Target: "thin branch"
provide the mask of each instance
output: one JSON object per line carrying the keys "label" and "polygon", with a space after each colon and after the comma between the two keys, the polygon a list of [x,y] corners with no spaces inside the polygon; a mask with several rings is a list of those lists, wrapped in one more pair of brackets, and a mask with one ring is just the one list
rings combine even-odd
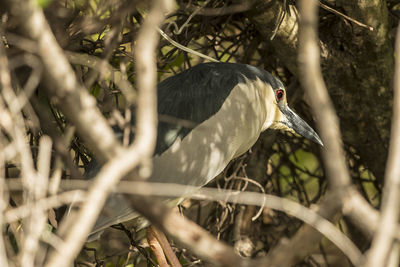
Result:
{"label": "thin branch", "polygon": [[146,237],[148,241],[150,249],[151,249],[155,256],[160,267],[169,267],[169,265],[166,258],[161,245],[159,241],[157,239],[154,232],[150,229],[152,229],[152,227],[149,227],[147,230]]}
{"label": "thin branch", "polygon": [[154,0],[152,9],[142,26],[139,33],[134,52],[135,58],[135,68],[137,72],[137,85],[139,92],[137,100],[137,115],[136,113],[137,128],[136,137],[133,146],[144,147],[146,161],[151,158],[155,146],[157,118],[157,109],[156,86],[157,81],[156,50],[159,39],[157,31],[163,20],[166,12],[171,10],[173,5],[173,1]]}
{"label": "thin branch", "polygon": [[320,136],[324,144],[322,151],[326,173],[329,180],[329,184],[332,189],[347,187],[351,185],[351,179],[346,165],[339,127],[339,123],[322,76],[320,68],[320,53],[316,28],[317,28],[317,9],[315,0],[302,0],[299,5],[300,17],[299,40],[299,52],[298,59],[301,73],[300,80],[309,98],[315,117]]}
{"label": "thin branch", "polygon": [[184,46],[178,43],[168,36],[165,32],[160,29],[158,29],[159,32],[162,37],[164,38],[174,46],[184,51],[195,55],[200,57],[211,61],[212,62],[219,62],[219,61],[213,58],[203,54],[194,50]]}
{"label": "thin branch", "polygon": [[[52,196],[38,200],[35,204],[42,212],[65,205],[82,202],[85,200],[85,195],[84,191],[80,190],[73,190],[69,191],[63,192],[57,195]],[[11,223],[23,219],[28,216],[32,207],[31,205],[25,204],[12,209],[7,210],[4,214],[4,218],[3,220],[7,223]]]}
{"label": "thin branch", "polygon": [[[279,243],[279,244],[269,251],[267,258],[271,265],[276,266],[292,266],[315,251],[316,245],[319,243],[323,236],[309,225],[303,225],[296,233],[295,235],[288,240],[287,238],[283,238]],[[327,220],[332,220],[339,210],[340,206],[337,199],[343,196],[345,192],[335,192],[326,194],[317,208],[316,212],[321,216]]]}
{"label": "thin branch", "polygon": [[40,139],[38,157],[37,161],[38,179],[37,183],[35,187],[36,193],[36,198],[39,199],[45,197],[48,186],[48,179],[50,174],[50,170],[52,142],[51,138],[49,136],[43,135]]}
{"label": "thin branch", "polygon": [[319,5],[324,9],[335,14],[340,16],[362,27],[366,28],[371,31],[375,30],[374,29],[373,27],[360,22],[338,11],[326,5],[319,1]]}
{"label": "thin branch", "polygon": [[[4,225],[4,211],[7,207],[7,187],[5,181],[5,160],[3,155],[0,151],[0,225]],[[1,231],[0,234],[0,266],[8,267],[8,262],[4,240],[3,233],[5,231]]]}
{"label": "thin branch", "polygon": [[[288,11],[288,5],[286,0],[284,0],[282,6],[282,10],[280,10],[278,18],[275,26],[272,32],[270,39],[272,41],[275,37],[280,27],[283,22]],[[290,7],[289,8],[290,10]]]}
{"label": "thin branch", "polygon": [[[392,249],[394,249],[393,243],[395,239],[395,235],[398,230],[398,224],[400,212],[400,167],[399,163],[400,157],[400,59],[397,55],[395,64],[394,85],[393,113],[389,152],[386,169],[385,178],[385,184],[383,192],[380,223],[370,249],[367,255],[365,266],[377,267],[382,266],[387,266],[387,262]],[[400,26],[398,26],[396,40],[395,54],[400,56]]]}
{"label": "thin branch", "polygon": [[356,189],[350,189],[346,195],[342,200],[343,203],[342,210],[343,215],[350,219],[353,224],[357,226],[359,230],[361,230],[364,235],[370,239],[372,239],[375,232],[378,228],[379,218],[379,212],[370,205]]}
{"label": "thin branch", "polygon": [[149,235],[157,239],[158,243],[168,260],[172,267],[182,267],[182,266],[179,261],[172,249],[167,238],[166,237],[163,232],[159,231],[158,229],[153,226],[149,226],[147,230],[147,235]]}
{"label": "thin branch", "polygon": [[206,0],[203,4],[203,5],[194,9],[186,20],[181,26],[179,29],[178,29],[176,24],[173,25],[177,27],[174,29],[174,34],[178,35],[187,27],[189,23],[196,14],[207,5],[210,1],[211,0]]}
{"label": "thin branch", "polygon": [[21,266],[34,266],[37,252],[39,248],[39,243],[40,237],[45,228],[47,220],[47,212],[37,205],[37,201],[45,197],[47,191],[48,179],[50,171],[50,165],[52,141],[48,136],[42,136],[39,145],[39,151],[37,165],[38,172],[34,177],[32,183],[32,203],[28,202],[28,207],[29,207],[27,220],[25,225],[26,233],[25,239],[21,251]]}

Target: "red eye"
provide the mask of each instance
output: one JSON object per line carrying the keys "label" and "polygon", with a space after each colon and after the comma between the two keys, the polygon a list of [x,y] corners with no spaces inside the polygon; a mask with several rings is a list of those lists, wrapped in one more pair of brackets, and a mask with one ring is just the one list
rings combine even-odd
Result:
{"label": "red eye", "polygon": [[283,99],[284,95],[284,91],[282,90],[276,90],[275,92],[277,101],[281,101]]}

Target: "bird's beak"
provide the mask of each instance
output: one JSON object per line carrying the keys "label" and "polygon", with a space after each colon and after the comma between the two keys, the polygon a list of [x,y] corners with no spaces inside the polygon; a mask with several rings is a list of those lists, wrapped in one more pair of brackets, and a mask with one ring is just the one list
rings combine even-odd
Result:
{"label": "bird's beak", "polygon": [[295,113],[286,105],[284,107],[280,109],[283,114],[284,114],[285,118],[283,122],[286,126],[293,130],[297,133],[310,140],[322,146],[323,146],[323,144],[320,138],[316,132],[301,118]]}

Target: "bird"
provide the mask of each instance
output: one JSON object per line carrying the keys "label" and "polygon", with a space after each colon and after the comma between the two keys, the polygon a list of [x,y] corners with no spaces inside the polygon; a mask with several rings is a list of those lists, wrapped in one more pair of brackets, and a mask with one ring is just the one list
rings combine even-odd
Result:
{"label": "bird", "polygon": [[[242,155],[252,147],[264,130],[271,129],[289,131],[300,135],[322,146],[322,141],[316,132],[288,106],[285,87],[281,81],[270,73],[260,68],[245,64],[235,63],[210,62],[196,65],[159,83],[157,87],[159,121],[158,122],[156,147],[153,158],[153,171],[147,181],[152,182],[182,184],[201,188],[223,171],[230,161]],[[107,216],[100,216],[91,233],[92,237],[107,227],[137,217],[122,195],[114,194],[107,200],[106,206],[112,213]],[[87,170],[92,176],[99,169],[94,160]]]}

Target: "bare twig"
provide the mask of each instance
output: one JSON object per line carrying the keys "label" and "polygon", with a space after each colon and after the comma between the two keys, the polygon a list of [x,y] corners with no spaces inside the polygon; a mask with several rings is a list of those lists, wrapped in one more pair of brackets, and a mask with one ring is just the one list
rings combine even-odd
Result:
{"label": "bare twig", "polygon": [[219,62],[219,61],[213,58],[203,54],[194,50],[184,46],[178,43],[168,36],[165,32],[160,29],[158,29],[160,35],[173,45],[178,48],[184,51],[195,55],[200,57],[211,61],[212,62]]}
{"label": "bare twig", "polygon": [[321,7],[326,10],[342,17],[362,27],[366,28],[371,31],[375,30],[374,29],[373,27],[360,22],[338,11],[326,5],[319,1],[320,2],[318,2]]}
{"label": "bare twig", "polygon": [[[304,225],[297,231],[295,235],[288,240],[285,238],[281,240],[279,244],[272,249],[268,254],[267,258],[271,265],[282,266],[291,266],[296,264],[296,263],[312,253],[316,248],[322,237],[320,233],[316,232],[313,228],[308,225]],[[317,211],[319,215],[328,220],[333,219],[339,209],[339,203],[337,203],[336,199],[343,195],[343,192],[337,192],[335,193],[327,194],[318,206]]]}
{"label": "bare twig", "polygon": [[[399,163],[400,157],[400,61],[399,57],[396,57],[395,67],[394,86],[393,113],[389,152],[385,176],[385,183],[382,202],[381,212],[381,216],[378,228],[370,249],[367,255],[365,266],[387,266],[387,262],[392,249],[397,248],[398,250],[398,246],[393,246],[395,235],[398,230],[398,225],[400,210],[400,167]],[[396,40],[396,54],[400,54],[400,26],[398,26]]]}
{"label": "bare twig", "polygon": [[[63,192],[57,195],[52,196],[38,200],[35,204],[41,210],[39,211],[44,212],[50,209],[55,208],[72,203],[72,202],[77,203],[85,201],[85,193],[81,190],[74,190],[72,191]],[[28,216],[32,207],[28,204],[22,205],[13,209],[7,210],[4,214],[4,221],[7,223],[11,223],[23,219]]]}
{"label": "bare twig", "polygon": [[38,179],[37,183],[35,187],[36,193],[36,198],[39,199],[45,197],[48,186],[48,180],[50,173],[51,150],[52,146],[52,140],[47,136],[45,135],[40,138],[38,158],[37,161]]}
{"label": "bare twig", "polygon": [[137,115],[136,113],[137,129],[134,146],[145,147],[145,160],[149,160],[152,155],[155,145],[156,134],[157,116],[156,84],[157,80],[157,72],[155,51],[159,38],[157,33],[158,27],[161,24],[166,12],[172,9],[172,1],[166,1],[154,0],[154,6],[140,30],[135,49],[135,59],[137,75],[137,86],[140,93],[137,99]]}
{"label": "bare twig", "polygon": [[172,267],[182,267],[178,259],[172,249],[166,237],[163,233],[153,226],[149,226],[148,230],[147,228],[147,233],[152,235],[152,236],[156,238],[164,253],[170,263]]}
{"label": "bare twig", "polygon": [[[264,187],[258,182],[254,180],[250,179],[246,177],[234,177],[234,179],[245,181],[246,183],[250,183],[254,185],[263,193],[265,193]],[[253,221],[254,221],[262,215],[263,210],[265,206],[263,205],[261,205],[258,212],[250,219]],[[244,188],[243,190],[245,190]]]}
{"label": "bare twig", "polygon": [[276,23],[271,35],[270,40],[273,40],[275,37],[278,31],[284,20],[287,13],[287,12],[291,12],[290,11],[286,9],[290,8],[289,9],[292,7],[288,6],[288,5],[286,0],[284,0],[282,6],[282,10],[280,10],[279,16]]}
{"label": "bare twig", "polygon": [[[174,34],[180,35],[183,30],[183,29],[187,27],[189,23],[196,14],[207,5],[210,1],[211,0],[206,0],[203,4],[202,6],[195,8],[186,20],[181,26],[179,29],[174,29]],[[177,26],[176,24],[173,25]]]}
{"label": "bare twig", "polygon": [[48,179],[50,170],[50,162],[52,141],[48,136],[44,136],[40,139],[39,150],[37,167],[38,171],[34,177],[32,187],[33,202],[28,204],[29,209],[28,214],[28,221],[26,221],[26,234],[23,246],[21,258],[21,266],[34,266],[37,252],[39,248],[39,240],[41,235],[45,228],[47,217],[45,211],[41,207],[37,205],[37,201],[45,197],[47,190]]}
{"label": "bare twig", "polygon": [[387,267],[396,267],[400,266],[400,259],[399,255],[400,251],[400,245],[398,242],[394,242],[389,257],[387,261]]}
{"label": "bare twig", "polygon": [[[7,206],[7,196],[6,198],[7,193],[6,191],[7,187],[5,181],[5,160],[3,155],[0,151],[0,225],[4,225],[4,217],[3,215],[5,210]],[[8,261],[5,246],[3,235],[3,231],[1,231],[0,234],[0,266],[8,267]]]}
{"label": "bare twig", "polygon": [[379,213],[376,209],[372,208],[369,204],[356,189],[350,189],[346,195],[342,200],[343,203],[342,210],[343,215],[350,219],[352,223],[358,227],[366,237],[372,239],[373,236],[378,226],[379,218]]}
{"label": "bare twig", "polygon": [[158,117],[159,121],[162,122],[168,123],[173,125],[185,127],[191,129],[195,128],[198,124],[198,123],[188,120],[177,118],[173,116],[163,114],[159,114]]}
{"label": "bare twig", "polygon": [[169,267],[169,266],[161,245],[159,241],[156,237],[154,232],[153,232],[151,227],[150,226],[147,230],[146,236],[149,243],[149,245],[155,256],[160,267]]}

